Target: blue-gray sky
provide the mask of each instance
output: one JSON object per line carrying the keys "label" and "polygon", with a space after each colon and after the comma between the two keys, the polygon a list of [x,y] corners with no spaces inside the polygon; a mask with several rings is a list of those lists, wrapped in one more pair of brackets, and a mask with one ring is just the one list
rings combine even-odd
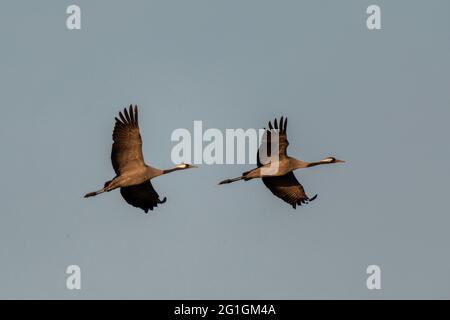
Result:
{"label": "blue-gray sky", "polygon": [[[448,145],[450,110],[450,3],[446,1],[272,1],[99,1],[78,0],[82,13],[82,30],[66,30],[66,8],[72,1],[3,1],[0,13],[0,75],[2,122],[0,129],[1,160],[0,201],[0,298],[236,298],[364,298],[449,298],[450,282],[448,182],[450,178]],[[289,116],[289,154],[309,161],[332,155],[349,161],[344,165],[317,167],[295,173],[309,194],[319,193],[317,201],[296,210],[273,196],[259,180],[218,187],[217,182],[251,168],[244,165],[217,165],[155,178],[154,187],[169,200],[148,216],[124,202],[118,191],[87,200],[82,197],[114,176],[110,162],[111,134],[115,113],[131,103],[139,105],[145,160],[160,168],[170,167],[171,133],[175,128],[192,128],[194,120],[202,120],[206,128],[259,128],[278,115]],[[65,268],[72,263],[82,267],[82,291],[67,291]],[[369,291],[366,287],[366,266],[377,263],[382,268],[382,291]],[[366,28],[366,7],[372,3],[382,6],[382,30],[370,31]]]}

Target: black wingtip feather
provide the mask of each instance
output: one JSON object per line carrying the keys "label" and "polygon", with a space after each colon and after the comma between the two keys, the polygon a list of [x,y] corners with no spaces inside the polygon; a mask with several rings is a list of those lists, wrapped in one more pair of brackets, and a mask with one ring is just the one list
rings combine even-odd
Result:
{"label": "black wingtip feather", "polygon": [[268,128],[267,130],[264,126],[264,129],[268,131],[273,130],[279,130],[280,133],[286,133],[287,127],[287,117],[281,116],[279,119],[275,118],[272,126],[272,121],[269,121],[268,124]]}
{"label": "black wingtip feather", "polygon": [[134,118],[136,126],[138,126],[138,109],[137,105],[135,105],[134,110]]}
{"label": "black wingtip feather", "polygon": [[135,123],[134,116],[133,108],[131,104],[129,107],[129,112],[130,120],[132,121],[129,121],[133,124]]}
{"label": "black wingtip feather", "polygon": [[123,125],[123,122],[121,120],[116,117],[115,118],[116,123],[121,124],[119,125]]}
{"label": "black wingtip feather", "polygon": [[116,122],[118,122],[124,125],[130,124],[136,126],[138,126],[138,108],[136,104],[133,108],[132,104],[127,108],[124,108],[123,111],[119,111],[119,118],[115,117]]}
{"label": "black wingtip feather", "polygon": [[126,119],[128,123],[132,123],[131,122],[130,116],[127,109],[125,107],[124,110],[124,114]]}
{"label": "black wingtip feather", "polygon": [[119,112],[119,116],[123,124],[125,124],[127,121],[122,112]]}

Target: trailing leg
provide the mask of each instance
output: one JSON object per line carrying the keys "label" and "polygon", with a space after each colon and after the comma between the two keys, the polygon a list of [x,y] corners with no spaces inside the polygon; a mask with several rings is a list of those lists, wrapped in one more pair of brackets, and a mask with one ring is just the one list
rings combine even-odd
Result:
{"label": "trailing leg", "polygon": [[85,194],[84,198],[92,197],[102,193],[111,191],[111,190],[115,189],[115,188],[112,183],[114,180],[115,179],[108,181],[104,184],[104,188],[101,189],[97,191],[92,192]]}

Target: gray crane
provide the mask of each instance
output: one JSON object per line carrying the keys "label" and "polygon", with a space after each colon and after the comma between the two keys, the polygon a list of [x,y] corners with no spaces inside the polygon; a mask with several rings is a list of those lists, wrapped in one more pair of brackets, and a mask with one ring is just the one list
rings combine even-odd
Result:
{"label": "gray crane", "polygon": [[[294,170],[312,167],[320,165],[346,162],[332,157],[327,157],[322,160],[315,162],[307,162],[296,159],[287,155],[286,150],[289,144],[287,137],[287,118],[280,117],[279,127],[276,118],[274,121],[274,125],[270,122],[268,123],[269,129],[266,130],[263,136],[262,143],[258,151],[257,158],[257,168],[245,172],[240,176],[236,178],[223,180],[219,184],[226,184],[242,180],[247,181],[257,178],[261,178],[266,187],[277,197],[290,204],[295,210],[297,205],[301,205],[307,203],[316,199],[317,194],[310,198],[306,194],[303,187],[296,178],[293,172]],[[278,157],[271,157],[271,150],[278,151]]]}
{"label": "gray crane", "polygon": [[172,172],[196,167],[189,164],[180,164],[170,169],[163,170],[152,167],[145,164],[142,151],[142,141],[139,128],[138,119],[138,110],[136,105],[133,109],[131,104],[128,112],[126,108],[122,112],[119,112],[119,120],[116,116],[115,126],[113,132],[113,141],[111,157],[113,168],[116,174],[116,177],[105,183],[103,188],[97,191],[88,193],[83,197],[87,198],[119,188],[122,196],[128,204],[141,209],[146,213],[166,201],[166,197],[161,201],[158,194],[154,189],[150,180],[156,177]]}

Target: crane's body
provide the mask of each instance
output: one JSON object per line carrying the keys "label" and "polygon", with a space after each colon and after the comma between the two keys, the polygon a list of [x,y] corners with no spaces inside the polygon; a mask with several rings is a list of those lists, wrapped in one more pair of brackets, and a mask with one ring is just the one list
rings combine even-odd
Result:
{"label": "crane's body", "polygon": [[121,188],[121,194],[128,203],[136,207],[143,209],[146,213],[151,210],[159,204],[165,202],[166,198],[160,200],[150,181],[151,179],[174,171],[194,168],[194,166],[187,164],[180,164],[171,169],[163,170],[146,165],[143,158],[142,149],[142,142],[138,122],[138,111],[136,106],[133,108],[130,104],[129,111],[126,109],[118,114],[120,119],[116,118],[116,122],[113,133],[113,145],[111,155],[112,164],[116,173],[116,177],[105,183],[103,189],[85,194],[85,198],[90,197],[119,188]]}
{"label": "crane's body", "polygon": [[[303,187],[298,181],[293,173],[296,170],[326,164],[346,162],[332,157],[328,157],[322,160],[315,162],[307,162],[288,156],[286,150],[289,144],[286,131],[287,127],[287,118],[283,120],[282,116],[278,127],[277,118],[274,122],[274,127],[269,121],[269,129],[265,130],[263,142],[257,154],[258,162],[258,167],[244,173],[239,177],[223,180],[218,184],[226,184],[242,180],[246,181],[258,178],[261,178],[266,187],[270,189],[273,194],[291,205],[295,209],[297,205],[307,203],[315,199],[317,195],[310,198],[306,195]],[[275,149],[276,156],[271,156],[272,149]]]}

